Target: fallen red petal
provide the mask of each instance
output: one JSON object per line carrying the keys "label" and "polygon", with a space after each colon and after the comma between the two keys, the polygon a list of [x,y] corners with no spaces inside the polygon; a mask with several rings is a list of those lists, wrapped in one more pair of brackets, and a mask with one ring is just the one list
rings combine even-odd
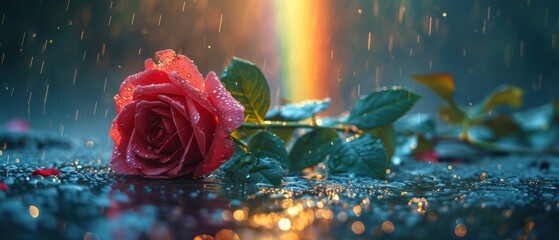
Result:
{"label": "fallen red petal", "polygon": [[50,168],[52,169],[38,169],[33,171],[32,174],[34,176],[40,175],[44,177],[50,176],[53,175],[59,175],[60,173],[60,171],[54,168]]}
{"label": "fallen red petal", "polygon": [[9,187],[7,184],[1,183],[0,183],[0,190],[5,191],[6,191],[10,188]]}
{"label": "fallen red petal", "polygon": [[422,161],[428,162],[439,163],[439,157],[437,152],[433,150],[427,150],[429,151],[419,152],[415,153],[414,156],[417,160]]}

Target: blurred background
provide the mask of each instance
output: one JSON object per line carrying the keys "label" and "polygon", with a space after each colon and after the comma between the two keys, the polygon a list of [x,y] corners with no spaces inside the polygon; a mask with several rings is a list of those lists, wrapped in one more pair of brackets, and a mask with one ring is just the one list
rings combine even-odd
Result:
{"label": "blurred background", "polygon": [[172,49],[191,58],[204,76],[209,70],[221,74],[233,56],[246,59],[260,66],[270,83],[273,105],[286,101],[299,101],[311,98],[333,98],[332,106],[326,114],[335,115],[348,110],[359,96],[383,87],[403,86],[424,96],[409,113],[434,113],[440,100],[424,88],[410,81],[410,74],[445,72],[452,74],[457,82],[457,100],[465,104],[478,102],[491,90],[502,84],[516,85],[525,89],[525,108],[534,107],[559,98],[559,2],[552,0],[479,0],[457,1],[433,0],[369,0],[365,1],[319,0],[298,1],[294,0],[206,0],[126,1],[29,0],[25,1],[1,1],[0,6],[0,124],[15,119],[24,119],[34,129],[51,131],[70,136],[109,142],[108,130],[116,113],[112,99],[124,77],[143,70],[143,61],[161,49]]}

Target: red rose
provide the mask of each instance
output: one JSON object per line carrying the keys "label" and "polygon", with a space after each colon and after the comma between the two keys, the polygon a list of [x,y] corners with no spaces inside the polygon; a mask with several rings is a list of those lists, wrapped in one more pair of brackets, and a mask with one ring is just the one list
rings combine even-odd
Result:
{"label": "red rose", "polygon": [[110,166],[118,173],[127,174],[140,174],[150,178],[169,178],[191,174],[195,177],[200,177],[214,170],[230,158],[234,151],[234,144],[229,134],[241,125],[244,119],[244,107],[232,97],[223,86],[214,72],[210,72],[205,80],[190,59],[182,55],[176,55],[173,50],[164,50],[156,53],[155,61],[151,59],[145,61],[145,71],[127,77],[122,84],[118,94],[114,97],[116,105],[117,115],[113,121],[110,134],[115,144]]}

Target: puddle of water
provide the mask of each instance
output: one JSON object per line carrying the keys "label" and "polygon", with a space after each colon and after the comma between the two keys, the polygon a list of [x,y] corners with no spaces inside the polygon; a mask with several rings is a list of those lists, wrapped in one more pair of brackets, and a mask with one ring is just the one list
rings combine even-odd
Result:
{"label": "puddle of water", "polygon": [[[106,166],[111,152],[86,142],[71,148],[54,147],[42,149],[37,148],[3,149],[0,158],[0,180],[10,188],[0,192],[0,230],[4,237],[17,239],[48,238],[73,239],[136,239],[140,238],[173,239],[191,239],[204,236],[225,239],[232,237],[243,239],[352,239],[377,237],[390,238],[449,238],[464,237],[476,239],[513,238],[550,238],[559,232],[555,225],[559,220],[559,158],[552,156],[510,156],[490,157],[463,164],[432,164],[420,162],[405,162],[393,169],[389,181],[349,176],[330,176],[320,179],[307,176],[288,176],[281,187],[262,185],[246,185],[227,181],[218,173],[204,179],[147,180],[140,177],[117,176]],[[34,169],[52,167],[60,169],[61,175],[45,177],[30,175]],[[541,170],[540,165],[545,160],[550,168]]]}

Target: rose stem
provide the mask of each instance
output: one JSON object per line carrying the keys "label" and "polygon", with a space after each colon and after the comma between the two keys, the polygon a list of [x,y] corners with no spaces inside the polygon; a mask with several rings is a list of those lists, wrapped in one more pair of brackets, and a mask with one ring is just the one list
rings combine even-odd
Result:
{"label": "rose stem", "polygon": [[232,135],[230,136],[233,141],[239,145],[242,149],[242,150],[246,152],[248,150],[248,146],[243,142],[239,139],[238,139]]}
{"label": "rose stem", "polygon": [[361,133],[362,131],[353,126],[347,125],[326,126],[313,124],[304,123],[290,122],[267,122],[263,123],[243,123],[240,128],[243,129],[295,129],[299,128],[316,129],[331,129],[339,131],[358,133]]}

